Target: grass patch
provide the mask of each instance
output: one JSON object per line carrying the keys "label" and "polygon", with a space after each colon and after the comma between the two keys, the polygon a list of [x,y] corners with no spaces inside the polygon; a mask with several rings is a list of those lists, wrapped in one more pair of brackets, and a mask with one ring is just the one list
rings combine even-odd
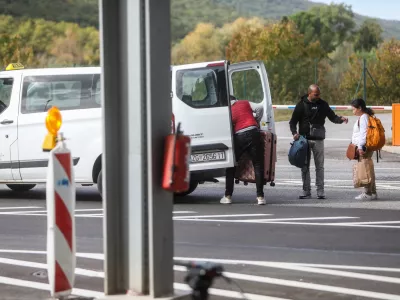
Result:
{"label": "grass patch", "polygon": [[385,145],[390,146],[392,146],[392,139],[393,138],[390,137],[386,138],[386,140]]}

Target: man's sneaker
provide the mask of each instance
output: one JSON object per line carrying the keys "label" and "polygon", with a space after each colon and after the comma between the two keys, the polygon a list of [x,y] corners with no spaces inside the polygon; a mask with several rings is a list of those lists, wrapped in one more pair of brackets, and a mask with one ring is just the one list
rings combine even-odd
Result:
{"label": "man's sneaker", "polygon": [[301,195],[300,194],[299,199],[311,199],[312,195],[311,197],[311,193],[303,193],[303,195]]}
{"label": "man's sneaker", "polygon": [[259,205],[265,205],[266,203],[266,201],[264,197],[257,197],[258,206]]}
{"label": "man's sneaker", "polygon": [[372,194],[371,199],[372,200],[377,200],[378,198],[377,199],[377,194]]}
{"label": "man's sneaker", "polygon": [[225,197],[221,198],[220,203],[223,204],[231,204],[232,202],[231,196],[223,196]]}
{"label": "man's sneaker", "polygon": [[361,195],[355,197],[356,200],[372,200],[373,195],[372,197],[372,195],[365,194],[367,193],[364,193],[360,194]]}
{"label": "man's sneaker", "polygon": [[318,196],[317,194],[317,199],[326,199],[326,198],[325,194],[319,194]]}

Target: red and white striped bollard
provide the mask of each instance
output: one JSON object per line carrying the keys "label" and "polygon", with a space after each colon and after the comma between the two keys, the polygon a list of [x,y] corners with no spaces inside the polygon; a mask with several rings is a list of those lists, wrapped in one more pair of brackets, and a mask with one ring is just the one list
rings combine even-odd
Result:
{"label": "red and white striped bollard", "polygon": [[67,147],[62,133],[59,133],[56,147],[50,151],[46,189],[47,217],[48,224],[47,233],[47,253],[48,275],[51,296],[55,298],[62,298],[70,295],[74,286],[76,261],[75,220],[74,216],[75,206],[75,184],[72,157],[71,153]]}

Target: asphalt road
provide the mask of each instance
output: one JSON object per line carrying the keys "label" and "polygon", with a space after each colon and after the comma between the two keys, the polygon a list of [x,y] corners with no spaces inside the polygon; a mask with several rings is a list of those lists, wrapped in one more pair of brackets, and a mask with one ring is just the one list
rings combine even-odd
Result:
{"label": "asphalt road", "polygon": [[[223,263],[228,277],[233,278],[246,293],[247,298],[256,300],[291,299],[400,299],[400,242],[398,237],[400,230],[400,156],[383,152],[381,161],[376,165],[378,201],[358,201],[353,198],[361,192],[352,188],[351,163],[344,158],[344,153],[350,138],[352,125],[328,125],[328,138],[325,143],[326,152],[325,175],[327,200],[297,200],[301,188],[300,170],[287,164],[287,152],[290,141],[286,122],[277,124],[278,142],[278,161],[275,187],[266,186],[267,206],[255,206],[255,186],[236,185],[232,205],[220,205],[219,200],[224,190],[223,183],[201,185],[192,195],[178,200],[174,207],[175,231],[175,259],[186,259],[210,260]],[[49,299],[46,274],[46,222],[45,191],[43,187],[38,187],[30,192],[17,194],[4,188],[0,188],[0,298],[5,300],[18,299]],[[102,206],[95,188],[78,188],[76,216],[77,232],[77,271],[74,294],[84,297],[96,297],[102,295],[103,285],[102,224]],[[237,287],[218,279],[212,289],[212,299],[240,298]],[[183,284],[184,270],[175,266],[175,287],[180,290],[188,288]],[[390,114],[382,117],[384,123],[390,123]],[[312,168],[312,179],[314,183],[315,173]]]}

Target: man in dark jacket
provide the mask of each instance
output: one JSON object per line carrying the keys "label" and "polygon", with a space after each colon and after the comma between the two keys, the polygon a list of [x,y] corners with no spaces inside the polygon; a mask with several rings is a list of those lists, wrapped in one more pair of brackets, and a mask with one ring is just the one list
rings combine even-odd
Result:
{"label": "man in dark jacket", "polygon": [[[311,151],[313,154],[316,170],[316,177],[317,195],[318,199],[325,199],[324,186],[324,159],[325,119],[327,118],[332,122],[337,124],[348,123],[348,118],[337,116],[330,107],[329,104],[320,98],[320,88],[315,84],[308,87],[308,94],[302,97],[294,109],[290,122],[290,129],[294,139],[297,140],[301,135],[307,138],[309,146],[307,162],[302,169],[303,194],[298,197],[301,199],[307,199],[311,198],[311,183],[309,167],[310,167]],[[297,132],[297,124],[299,124],[299,129]]]}

